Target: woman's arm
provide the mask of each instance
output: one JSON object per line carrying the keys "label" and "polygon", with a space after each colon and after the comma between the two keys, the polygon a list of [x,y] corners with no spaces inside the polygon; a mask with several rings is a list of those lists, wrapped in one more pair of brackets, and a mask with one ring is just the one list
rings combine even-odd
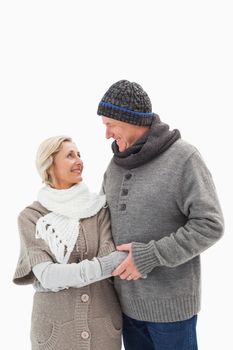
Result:
{"label": "woman's arm", "polygon": [[70,287],[79,288],[90,284],[110,277],[113,270],[127,257],[127,253],[115,251],[108,255],[103,257],[94,258],[91,260],[86,259],[78,263],[66,264],[60,264],[49,261],[38,264],[33,267],[33,272],[37,279],[40,283],[44,290],[51,291],[58,291]]}

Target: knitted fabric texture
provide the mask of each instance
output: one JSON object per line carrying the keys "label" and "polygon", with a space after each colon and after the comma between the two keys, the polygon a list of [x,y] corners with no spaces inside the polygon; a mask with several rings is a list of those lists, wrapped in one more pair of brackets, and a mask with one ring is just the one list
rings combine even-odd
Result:
{"label": "knitted fabric texture", "polygon": [[178,129],[170,130],[168,125],[160,121],[159,115],[155,115],[153,119],[152,124],[148,132],[144,135],[134,144],[121,153],[115,140],[112,144],[112,148],[114,155],[113,159],[116,164],[126,169],[130,169],[138,167],[143,165],[150,161],[164,152],[176,141],[181,137]]}
{"label": "knitted fabric texture", "polygon": [[175,142],[164,152],[150,161],[129,170],[117,164],[112,160],[105,174],[103,185],[103,190],[106,194],[107,201],[110,209],[112,234],[116,245],[132,242],[132,257],[135,265],[141,274],[148,273],[148,279],[128,282],[116,277],[113,282],[120,300],[123,313],[134,319],[153,322],[172,322],[184,320],[190,318],[200,310],[201,273],[199,254],[216,242],[223,234],[223,218],[211,175],[195,147],[180,139]]}
{"label": "knitted fabric texture", "polygon": [[[67,349],[72,350],[117,350],[121,349],[121,331],[122,323],[120,306],[112,284],[108,279],[79,288],[71,288],[55,293],[50,292],[36,293],[33,299],[33,308],[31,316],[31,350],[63,350]],[[14,284],[23,285],[36,282],[32,270],[35,265],[44,262],[56,262],[48,246],[44,240],[35,238],[35,225],[40,217],[49,213],[39,202],[35,202],[20,213],[18,222],[21,246],[19,259],[14,276]],[[80,220],[80,230],[77,243],[70,257],[68,264],[76,263],[85,259],[93,260],[93,257],[107,255],[115,249],[111,236],[109,213],[107,208],[103,208],[95,216]]]}
{"label": "knitted fabric texture", "polygon": [[107,117],[125,122],[136,125],[143,126],[151,125],[154,115],[155,115],[152,111],[152,105],[148,95],[139,84],[125,80],[120,80],[112,85],[105,94],[100,102],[98,107],[97,114],[103,116]]}
{"label": "knitted fabric texture", "polygon": [[84,183],[80,183],[71,187],[70,189],[60,190],[54,189],[48,186],[43,187],[39,192],[38,197],[38,201],[47,209],[52,211],[39,219],[36,225],[36,238],[41,238],[45,240],[59,263],[67,263],[78,237],[79,229],[79,220],[81,219],[90,217],[96,215],[101,208],[105,205],[106,201],[105,196],[102,196],[89,192],[88,188]]}

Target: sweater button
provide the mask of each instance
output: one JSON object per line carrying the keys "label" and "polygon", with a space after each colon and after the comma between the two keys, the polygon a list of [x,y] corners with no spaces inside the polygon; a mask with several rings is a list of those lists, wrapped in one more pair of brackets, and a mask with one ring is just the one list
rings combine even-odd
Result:
{"label": "sweater button", "polygon": [[126,210],[126,204],[121,204],[120,209],[122,211]]}
{"label": "sweater button", "polygon": [[123,197],[124,196],[128,195],[128,189],[123,189],[121,193]]}
{"label": "sweater button", "polygon": [[129,173],[125,175],[125,179],[129,180],[132,176],[133,175]]}
{"label": "sweater button", "polygon": [[88,302],[89,298],[89,295],[87,294],[82,294],[81,297],[81,301],[84,303]]}
{"label": "sweater button", "polygon": [[86,339],[85,340],[89,338],[90,335],[89,334],[87,331],[82,331],[81,335],[82,339]]}

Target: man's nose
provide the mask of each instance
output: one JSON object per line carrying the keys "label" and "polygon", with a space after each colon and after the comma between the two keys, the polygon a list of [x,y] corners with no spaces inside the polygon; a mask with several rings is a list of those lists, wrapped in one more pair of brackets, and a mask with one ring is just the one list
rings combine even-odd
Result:
{"label": "man's nose", "polygon": [[106,139],[108,139],[112,137],[112,133],[106,128],[106,132],[105,135]]}

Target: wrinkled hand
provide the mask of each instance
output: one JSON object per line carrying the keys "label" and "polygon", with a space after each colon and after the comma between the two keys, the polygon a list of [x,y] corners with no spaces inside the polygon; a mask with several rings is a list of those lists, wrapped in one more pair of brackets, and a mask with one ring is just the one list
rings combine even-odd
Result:
{"label": "wrinkled hand", "polygon": [[113,271],[112,275],[114,276],[118,276],[122,279],[132,280],[136,280],[140,278],[142,276],[135,265],[134,264],[132,257],[132,244],[130,243],[126,244],[123,244],[115,248],[119,251],[124,251],[129,252],[127,258]]}

